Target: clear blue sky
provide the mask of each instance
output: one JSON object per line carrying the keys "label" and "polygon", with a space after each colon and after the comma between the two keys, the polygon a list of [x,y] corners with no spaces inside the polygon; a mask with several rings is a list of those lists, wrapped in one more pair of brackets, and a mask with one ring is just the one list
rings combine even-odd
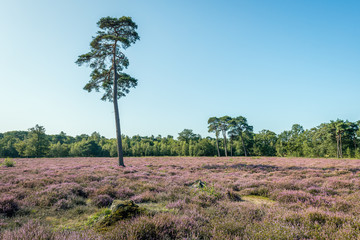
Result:
{"label": "clear blue sky", "polygon": [[203,136],[207,136],[207,119],[212,116],[245,116],[256,132],[266,128],[279,133],[297,123],[310,128],[337,118],[355,121],[360,119],[359,89],[360,91],[360,1],[304,0],[291,1],[281,0],[214,1],[210,0],[184,1],[149,0],[79,1],[2,0],[0,6],[0,132],[15,130],[25,130],[38,124],[44,126],[50,135],[62,131],[74,136],[83,133],[90,134],[95,131],[107,137],[115,137],[114,117],[112,103],[102,102],[100,93],[88,93],[82,89],[89,79],[90,68],[79,67],[74,63],[79,55],[89,51],[89,43],[97,30],[96,22],[103,16],[121,17],[130,15],[137,24],[141,40],[127,50],[126,54],[130,60],[130,67],[126,72],[139,79],[139,84],[127,97],[120,100],[120,116],[123,135],[175,135],[187,127]]}

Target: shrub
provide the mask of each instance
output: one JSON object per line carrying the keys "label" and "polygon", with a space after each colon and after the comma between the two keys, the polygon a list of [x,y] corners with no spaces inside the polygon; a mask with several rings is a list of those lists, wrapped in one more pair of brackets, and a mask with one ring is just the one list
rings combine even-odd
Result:
{"label": "shrub", "polygon": [[117,193],[114,187],[110,185],[105,185],[101,187],[95,191],[95,195],[107,195],[113,198],[116,198],[116,195]]}
{"label": "shrub", "polygon": [[116,192],[116,197],[122,199],[126,199],[130,197],[134,196],[134,191],[128,187],[124,187],[120,189]]}
{"label": "shrub", "polygon": [[52,206],[61,199],[73,199],[79,197],[86,197],[87,193],[83,191],[82,187],[79,184],[75,183],[63,183],[59,184],[55,184],[49,185],[43,190],[37,193],[34,197],[34,204],[37,206],[45,207],[46,206]]}
{"label": "shrub", "polygon": [[331,210],[335,212],[338,211],[345,212],[349,212],[353,209],[353,205],[346,201],[341,199],[337,199],[333,204],[331,208]]}
{"label": "shrub", "polygon": [[312,224],[318,224],[322,225],[326,223],[327,219],[327,215],[325,213],[321,212],[311,212],[309,213],[308,214],[309,222]]}
{"label": "shrub", "polygon": [[112,204],[113,200],[114,199],[109,196],[110,195],[105,194],[103,195],[99,195],[94,198],[93,201],[92,201],[94,205],[100,208],[104,207],[108,207]]}
{"label": "shrub", "polygon": [[275,199],[280,202],[283,203],[294,203],[301,202],[303,203],[308,202],[312,199],[312,195],[311,195],[308,193],[302,191],[298,191],[287,190],[280,192],[276,197]]}
{"label": "shrub", "polygon": [[147,192],[144,192],[138,195],[132,197],[131,200],[132,200],[136,203],[152,202],[156,202],[159,200],[156,197],[156,193],[149,191],[145,191]]}
{"label": "shrub", "polygon": [[227,197],[232,201],[242,201],[241,196],[237,193],[233,191],[229,190],[231,191],[227,191]]}
{"label": "shrub", "polygon": [[15,214],[15,212],[19,210],[19,207],[17,203],[14,198],[15,197],[9,196],[5,196],[0,199],[0,214],[4,214],[4,215],[9,217]]}
{"label": "shrub", "polygon": [[6,158],[2,164],[3,166],[10,167],[15,167],[16,162],[13,160],[9,158]]}
{"label": "shrub", "polygon": [[60,210],[65,210],[69,209],[73,207],[73,205],[71,201],[72,200],[64,199],[60,199],[59,201],[54,204],[54,206],[55,210],[59,211]]}
{"label": "shrub", "polygon": [[269,195],[269,190],[268,188],[264,186],[260,186],[259,188],[256,188],[252,190],[251,191],[249,195],[253,195],[257,196],[268,197]]}

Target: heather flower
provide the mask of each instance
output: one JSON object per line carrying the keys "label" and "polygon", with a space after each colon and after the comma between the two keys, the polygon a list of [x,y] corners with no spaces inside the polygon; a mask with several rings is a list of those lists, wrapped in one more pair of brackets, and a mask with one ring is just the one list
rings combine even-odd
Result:
{"label": "heather flower", "polygon": [[147,192],[144,192],[138,195],[133,196],[131,199],[132,200],[136,203],[153,202],[157,202],[157,198],[156,196],[157,194],[153,192],[149,191],[145,191]]}
{"label": "heather flower", "polygon": [[116,191],[116,194],[115,194],[117,198],[122,199],[127,199],[133,196],[134,196],[134,191],[128,187],[121,187],[120,189]]}
{"label": "heather flower", "polygon": [[92,201],[92,203],[96,206],[100,208],[104,207],[108,207],[112,204],[113,200],[114,199],[109,196],[110,195],[103,194],[105,195],[97,195]]}
{"label": "heather flower", "polygon": [[184,208],[186,204],[185,200],[183,199],[181,199],[175,202],[172,202],[168,203],[166,207],[170,209],[172,208],[176,208],[180,210]]}
{"label": "heather flower", "polygon": [[72,208],[72,204],[71,200],[65,199],[60,199],[59,201],[54,204],[54,207],[57,211],[62,210],[66,210]]}

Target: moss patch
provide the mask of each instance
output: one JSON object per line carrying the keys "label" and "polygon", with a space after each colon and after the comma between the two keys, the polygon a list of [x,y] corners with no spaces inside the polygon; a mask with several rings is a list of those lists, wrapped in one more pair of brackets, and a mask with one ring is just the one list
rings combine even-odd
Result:
{"label": "moss patch", "polygon": [[140,211],[139,206],[134,203],[133,201],[129,200],[123,201],[119,200],[115,200],[112,205],[103,216],[99,217],[100,218],[96,220],[95,225],[96,229],[101,230],[105,230],[105,228],[110,226],[120,220],[133,217],[140,213]]}
{"label": "moss patch", "polygon": [[172,209],[168,209],[164,203],[154,203],[148,202],[150,203],[140,203],[138,204],[141,212],[152,214],[155,214],[161,212],[171,212],[175,211]]}
{"label": "moss patch", "polygon": [[253,195],[248,195],[246,196],[242,196],[241,198],[243,201],[250,202],[254,204],[260,205],[262,204],[267,205],[271,205],[275,203],[276,202],[266,197]]}

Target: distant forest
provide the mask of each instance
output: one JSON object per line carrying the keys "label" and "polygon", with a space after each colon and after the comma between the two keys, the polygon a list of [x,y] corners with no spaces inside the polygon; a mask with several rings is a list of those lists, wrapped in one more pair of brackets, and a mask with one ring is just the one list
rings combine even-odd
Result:
{"label": "distant forest", "polygon": [[[213,132],[217,138],[207,137],[203,138],[188,128],[179,133],[176,139],[169,135],[165,137],[161,136],[122,136],[124,156],[234,156],[268,156],[291,157],[333,157],[360,158],[360,121],[354,122],[339,120],[323,123],[316,127],[306,130],[300,125],[294,124],[291,129],[277,134],[269,130],[263,130],[257,133],[253,133],[253,127],[247,123],[246,118],[242,117],[233,118],[226,116],[218,118],[214,117],[209,119],[208,124],[209,132]],[[90,135],[83,134],[75,137],[69,136],[62,132],[55,135],[47,135],[43,126],[37,125],[27,131],[11,131],[0,134],[0,157],[117,157],[117,144],[116,139],[108,139],[95,132]]]}

